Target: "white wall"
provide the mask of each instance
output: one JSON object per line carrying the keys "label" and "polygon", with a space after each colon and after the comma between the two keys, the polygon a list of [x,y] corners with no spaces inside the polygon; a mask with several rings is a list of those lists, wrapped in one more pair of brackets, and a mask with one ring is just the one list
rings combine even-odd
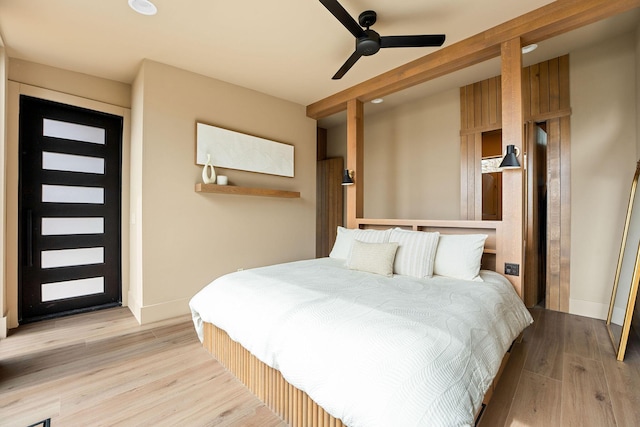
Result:
{"label": "white wall", "polygon": [[[384,112],[366,116],[364,123],[364,216],[370,218],[436,219],[460,219],[460,97],[458,87],[437,94]],[[346,156],[346,125],[328,129],[328,157]]]}
{"label": "white wall", "polygon": [[571,125],[571,274],[570,313],[605,319],[607,314],[620,247],[631,184],[638,158],[636,123],[637,119],[636,102],[636,40],[634,34],[629,34],[570,53],[571,103],[572,108]]}
{"label": "white wall", "polygon": [[[132,273],[131,296],[134,313],[143,323],[188,312],[188,300],[210,281],[223,274],[245,268],[315,257],[315,230],[316,122],[306,117],[306,107],[156,62],[145,60],[134,84],[132,114],[134,119],[132,145],[132,213],[136,221],[131,230],[135,248],[132,252]],[[198,121],[293,145],[295,149],[295,177],[291,178],[218,168],[217,172],[228,176],[231,183],[236,185],[299,191],[302,198],[295,199],[196,193],[193,186],[201,180],[202,167],[195,164],[195,128]]]}
{"label": "white wall", "polygon": [[[6,134],[6,115],[7,93],[7,69],[8,59],[0,37],[0,170],[5,172]],[[6,259],[2,250],[2,255],[0,259],[0,339],[5,338],[7,333],[8,323],[8,307],[6,295],[5,272]],[[5,234],[5,226],[6,222],[5,213],[6,204],[5,189],[5,174],[0,172],[0,224],[4,224],[0,229],[0,248],[4,249],[6,241]]]}

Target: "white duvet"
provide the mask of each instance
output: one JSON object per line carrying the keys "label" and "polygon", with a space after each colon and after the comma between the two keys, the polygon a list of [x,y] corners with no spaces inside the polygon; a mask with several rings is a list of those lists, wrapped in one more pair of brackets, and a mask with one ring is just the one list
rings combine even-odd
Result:
{"label": "white duvet", "polygon": [[202,322],[209,322],[222,329],[264,363],[280,371],[289,383],[304,391],[329,413],[349,426],[465,426],[474,424],[474,416],[511,343],[533,319],[506,278],[494,272],[482,271],[483,282],[460,281],[442,277],[419,279],[397,275],[391,278],[346,269],[342,260],[322,258],[242,271],[218,278],[194,296],[190,302],[195,327],[202,341]]}

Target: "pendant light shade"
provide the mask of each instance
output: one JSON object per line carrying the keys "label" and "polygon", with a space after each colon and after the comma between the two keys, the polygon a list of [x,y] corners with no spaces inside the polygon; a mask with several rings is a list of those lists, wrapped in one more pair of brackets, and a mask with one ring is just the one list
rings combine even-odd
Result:
{"label": "pendant light shade", "polygon": [[343,174],[342,183],[343,186],[351,185],[355,184],[354,183],[352,176],[352,172],[351,172],[347,169],[345,169]]}
{"label": "pendant light shade", "polygon": [[520,164],[517,158],[519,151],[514,145],[507,145],[506,153],[501,163],[500,162],[499,168],[504,169],[511,169],[520,168]]}

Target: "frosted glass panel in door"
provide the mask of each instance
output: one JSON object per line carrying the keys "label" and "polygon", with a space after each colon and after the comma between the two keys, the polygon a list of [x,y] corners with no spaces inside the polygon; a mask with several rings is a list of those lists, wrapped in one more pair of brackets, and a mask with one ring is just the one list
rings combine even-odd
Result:
{"label": "frosted glass panel in door", "polygon": [[104,189],[97,187],[62,186],[60,185],[50,185],[42,184],[42,202],[57,203],[76,203],[99,204],[104,204]]}
{"label": "frosted glass panel in door", "polygon": [[58,300],[94,294],[104,293],[104,277],[97,277],[93,278],[75,280],[41,284],[42,302]]}
{"label": "frosted glass panel in door", "polygon": [[61,250],[46,250],[41,252],[41,269],[51,268],[85,265],[98,264],[104,263],[104,247],[97,247],[95,248],[65,249]]}
{"label": "frosted glass panel in door", "polygon": [[44,118],[43,121],[43,135],[45,136],[90,143],[99,144],[105,144],[106,133],[105,129],[101,128],[67,122]]}
{"label": "frosted glass panel in door", "polygon": [[77,172],[100,174],[104,174],[105,168],[105,162],[104,158],[57,153],[43,151],[42,155],[43,169],[50,170]]}
{"label": "frosted glass panel in door", "polygon": [[42,219],[42,225],[41,230],[43,236],[56,235],[67,235],[90,234],[100,234],[104,233],[104,218],[50,218],[46,217]]}

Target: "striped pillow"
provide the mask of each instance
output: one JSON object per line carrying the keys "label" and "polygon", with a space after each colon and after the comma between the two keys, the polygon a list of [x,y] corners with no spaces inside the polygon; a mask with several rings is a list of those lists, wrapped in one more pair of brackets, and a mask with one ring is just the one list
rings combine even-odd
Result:
{"label": "striped pillow", "polygon": [[349,229],[339,226],[337,228],[337,237],[329,257],[337,259],[348,259],[352,246],[354,240],[370,243],[384,243],[388,242],[391,229],[384,230],[362,229]]}
{"label": "striped pillow", "polygon": [[439,232],[428,232],[412,231],[396,228],[391,231],[389,242],[398,242],[399,246],[395,259],[394,266],[394,273],[419,278],[432,277],[439,236]]}

